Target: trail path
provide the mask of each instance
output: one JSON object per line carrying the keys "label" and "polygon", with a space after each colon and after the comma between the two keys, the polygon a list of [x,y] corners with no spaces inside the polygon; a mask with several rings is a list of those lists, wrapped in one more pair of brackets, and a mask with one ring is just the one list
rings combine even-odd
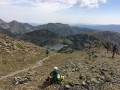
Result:
{"label": "trail path", "polygon": [[38,61],[35,65],[27,68],[21,69],[23,70],[18,70],[16,71],[1,77],[0,76],[0,80],[2,80],[6,78],[11,77],[19,73],[25,72],[31,69],[33,69],[37,67],[42,66],[44,61],[57,54],[53,54],[55,55],[49,56],[43,59]]}

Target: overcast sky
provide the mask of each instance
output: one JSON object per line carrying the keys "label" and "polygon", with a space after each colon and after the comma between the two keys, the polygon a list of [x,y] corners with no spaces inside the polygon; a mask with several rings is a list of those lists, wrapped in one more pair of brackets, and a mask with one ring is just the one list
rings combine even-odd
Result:
{"label": "overcast sky", "polygon": [[22,22],[37,23],[41,23],[41,24],[45,23],[54,22],[52,23],[58,22],[72,24],[120,24],[120,0],[0,0],[0,18],[8,22],[14,20],[16,20]]}

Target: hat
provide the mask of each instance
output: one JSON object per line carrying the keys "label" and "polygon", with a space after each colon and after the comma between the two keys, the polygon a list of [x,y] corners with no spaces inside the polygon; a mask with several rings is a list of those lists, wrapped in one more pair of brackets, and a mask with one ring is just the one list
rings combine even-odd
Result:
{"label": "hat", "polygon": [[54,67],[54,70],[58,70],[58,67]]}

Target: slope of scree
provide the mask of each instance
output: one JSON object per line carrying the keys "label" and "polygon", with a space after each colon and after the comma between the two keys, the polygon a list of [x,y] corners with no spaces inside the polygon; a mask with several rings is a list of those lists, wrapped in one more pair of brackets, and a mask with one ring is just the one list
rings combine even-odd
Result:
{"label": "slope of scree", "polygon": [[26,67],[30,66],[36,63],[36,61],[43,59],[45,56],[45,51],[44,49],[40,47],[27,42],[25,42],[21,40],[15,39],[4,35],[0,35],[0,76],[3,76],[9,73],[13,72],[17,70],[19,70]]}
{"label": "slope of scree", "polygon": [[[59,53],[45,61],[44,62],[42,67],[38,67],[25,72],[17,75],[15,76],[27,76],[31,78],[32,80],[32,81],[26,84],[21,84],[16,86],[10,85],[10,83],[13,78],[13,77],[7,79],[1,82],[0,81],[1,86],[0,87],[5,89],[18,90],[24,90],[22,89],[29,90],[111,90],[109,89],[116,90],[120,90],[120,67],[120,63],[119,61],[120,57],[119,55],[115,55],[115,59],[111,58],[112,54],[111,52],[107,52],[107,51],[102,44],[99,44],[95,43],[97,44],[92,44],[90,47],[85,49],[81,51],[75,51],[72,53]],[[54,66],[58,66],[59,70],[61,71],[61,75],[64,75],[65,77],[65,78],[61,85],[54,84],[50,86],[47,86],[43,84],[45,80],[49,74],[52,70]]]}

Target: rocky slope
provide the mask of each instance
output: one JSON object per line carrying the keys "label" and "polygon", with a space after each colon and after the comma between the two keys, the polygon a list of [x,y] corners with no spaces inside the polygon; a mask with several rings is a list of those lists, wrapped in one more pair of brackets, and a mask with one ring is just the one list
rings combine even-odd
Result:
{"label": "rocky slope", "polygon": [[44,57],[45,57],[44,49],[39,47],[40,46],[37,46],[27,42],[25,42],[21,40],[16,39],[3,35],[0,34],[0,76],[2,76],[6,75],[6,74],[16,70],[17,69],[18,69],[30,66],[31,65],[34,63],[36,63],[36,61]]}
{"label": "rocky slope", "polygon": [[67,90],[65,89],[72,90],[110,90],[110,89],[114,90],[118,90],[120,89],[119,82],[120,79],[119,68],[120,70],[119,63],[120,65],[119,60],[120,56],[115,56],[117,57],[113,60],[111,57],[111,53],[106,53],[106,51],[104,49],[100,48],[90,48],[92,49],[85,50],[80,54],[84,55],[80,57],[83,57],[85,54],[84,60],[83,58],[79,59],[76,56],[75,59],[73,61],[69,60],[68,64],[65,65],[64,71],[63,71],[66,76],[66,80],[65,80],[63,85],[58,89],[61,90]]}
{"label": "rocky slope", "polygon": [[[10,89],[13,90],[19,90],[23,89],[28,90],[111,90],[109,89],[115,90],[119,90],[120,88],[119,82],[120,80],[120,72],[119,74],[120,65],[119,60],[120,56],[118,55],[116,55],[114,59],[110,57],[112,56],[111,54],[113,53],[109,52],[107,53],[105,48],[101,45],[96,44],[92,45],[91,44],[91,48],[87,48],[82,51],[76,51],[72,53],[59,53],[43,62],[43,66],[42,67],[38,67],[25,72],[14,76],[3,80],[0,83],[0,88],[4,90]],[[61,85],[55,84],[54,84],[50,86],[44,83],[45,80],[49,74],[52,70],[54,66],[58,66],[59,70],[61,71],[61,75],[64,75],[65,77],[65,78]],[[21,76],[21,77],[25,76],[31,78],[32,81],[29,82],[25,84],[11,85],[11,80],[16,76]]]}

